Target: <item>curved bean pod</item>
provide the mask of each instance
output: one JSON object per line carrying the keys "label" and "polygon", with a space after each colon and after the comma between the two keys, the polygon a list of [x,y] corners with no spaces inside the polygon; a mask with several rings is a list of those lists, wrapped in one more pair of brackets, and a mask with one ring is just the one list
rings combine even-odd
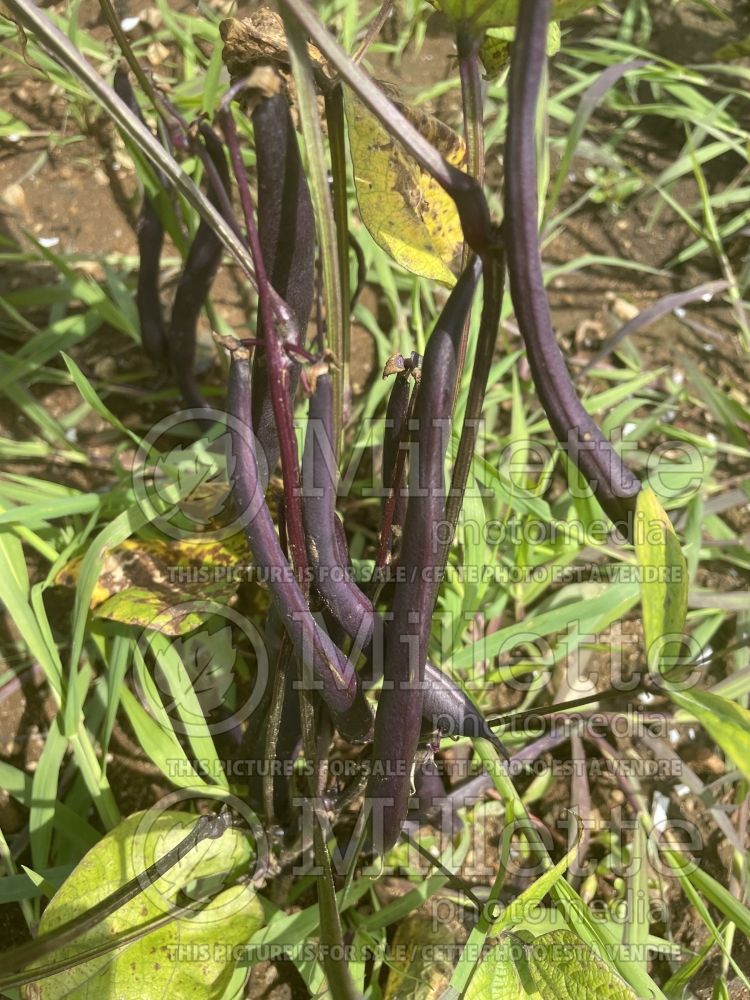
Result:
{"label": "curved bean pod", "polygon": [[384,638],[384,682],[376,712],[373,758],[379,765],[368,781],[367,797],[372,808],[370,826],[372,845],[381,853],[395,844],[407,811],[413,761],[420,737],[424,695],[424,675],[429,635],[438,583],[435,571],[440,561],[440,547],[433,530],[445,517],[444,464],[456,377],[460,338],[481,274],[481,261],[474,256],[459,278],[427,343],[415,415],[418,448],[409,470],[409,497],[401,547],[399,578],[394,589],[391,620],[386,623]]}
{"label": "curved bean pod", "polygon": [[[290,784],[293,762],[302,739],[300,723],[298,690],[294,683],[297,671],[290,664],[286,671],[283,695],[283,703],[274,759],[282,764],[280,775],[273,774],[273,815],[276,822],[287,823],[291,819]],[[243,743],[243,753],[246,759],[256,764],[266,760],[266,742],[269,711],[275,684],[270,683],[261,702],[250,719]],[[266,651],[270,670],[274,669],[281,651],[284,627],[275,606],[271,604],[264,633]],[[248,776],[248,803],[259,816],[266,812],[263,791],[264,780],[263,768],[253,766]]]}
{"label": "curved bean pod", "polygon": [[641,483],[626,466],[583,407],[577,395],[555,336],[543,280],[539,239],[535,126],[538,94],[546,60],[546,40],[551,0],[536,0],[532,3],[521,3],[511,63],[508,98],[509,114],[505,156],[505,212],[504,229],[511,293],[518,325],[525,342],[532,376],[537,393],[557,439],[586,478],[601,506],[617,527],[631,533],[636,498]]}
{"label": "curved bean pod", "polygon": [[481,738],[491,742],[502,756],[509,760],[508,753],[502,742],[490,727],[483,713],[466,691],[437,667],[427,661],[425,668],[425,677],[426,685],[424,694],[423,721],[429,725],[429,731],[438,734],[440,738],[457,737]]}
{"label": "curved bean pod", "polygon": [[[198,388],[194,370],[196,337],[199,316],[219,267],[223,251],[223,245],[211,226],[202,218],[189,250],[175,294],[169,333],[169,354],[179,388],[185,402],[189,407],[205,407],[205,402]],[[200,132],[225,191],[230,192],[229,169],[222,145],[213,130],[205,123],[201,123]],[[224,211],[225,202],[211,186],[207,197],[218,211]]]}
{"label": "curved bean pod", "polygon": [[315,622],[294,574],[282,551],[260,480],[254,437],[251,431],[251,379],[247,352],[240,349],[233,352],[230,367],[227,404],[234,462],[231,475],[233,493],[238,509],[244,513],[244,527],[250,550],[257,565],[267,571],[271,596],[290,638],[296,657],[303,665],[305,674],[310,673],[342,736],[351,742],[366,742],[372,728],[372,715],[353,667]]}
{"label": "curved bean pod", "polygon": [[[161,364],[167,364],[169,351],[167,335],[163,319],[159,284],[161,254],[164,240],[164,230],[153,199],[145,192],[136,228],[139,256],[139,264],[136,294],[136,303],[143,349],[150,359]],[[118,67],[114,76],[114,88],[117,94],[134,114],[143,122],[143,118],[126,70]],[[160,172],[156,170],[157,179],[166,187]]]}

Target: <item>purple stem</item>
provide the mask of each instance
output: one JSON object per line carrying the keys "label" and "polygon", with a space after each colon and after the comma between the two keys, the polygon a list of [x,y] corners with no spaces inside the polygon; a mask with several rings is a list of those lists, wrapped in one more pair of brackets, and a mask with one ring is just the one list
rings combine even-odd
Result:
{"label": "purple stem", "polygon": [[290,311],[271,286],[265,267],[254,216],[254,209],[235,124],[230,109],[225,109],[220,116],[238,189],[258,286],[259,306],[265,343],[269,390],[281,455],[287,529],[293,564],[300,578],[304,579],[307,563],[307,558],[300,500],[301,488],[291,401],[290,362],[282,348],[279,335],[280,315],[286,327],[291,328],[294,324]]}

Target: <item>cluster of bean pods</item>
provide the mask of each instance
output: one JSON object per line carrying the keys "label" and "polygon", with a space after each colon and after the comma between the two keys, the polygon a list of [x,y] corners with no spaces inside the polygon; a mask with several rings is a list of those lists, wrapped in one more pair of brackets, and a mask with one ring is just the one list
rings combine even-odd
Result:
{"label": "cluster of bean pods", "polygon": [[[270,664],[282,678],[253,717],[244,748],[255,757],[270,753],[290,765],[301,743],[298,680],[314,690],[316,700],[342,738],[352,744],[373,743],[365,792],[370,849],[383,852],[396,843],[408,812],[414,781],[414,763],[420,744],[434,751],[443,735],[488,739],[502,755],[505,751],[475,703],[452,679],[428,661],[429,637],[446,551],[435,530],[451,512],[444,470],[464,327],[483,277],[484,291],[477,355],[484,368],[471,379],[481,400],[498,332],[506,248],[511,292],[537,392],[556,436],[591,484],[604,510],[628,532],[639,484],[580,405],[553,334],[542,277],[538,238],[534,116],[544,60],[549,1],[521,4],[511,75],[506,158],[506,218],[501,230],[491,224],[483,193],[474,180],[428,153],[424,164],[455,198],[471,254],[428,339],[423,359],[403,358],[388,401],[383,456],[383,528],[376,563],[381,571],[398,566],[385,586],[386,601],[374,600],[353,578],[345,533],[338,515],[333,379],[322,362],[302,380],[309,392],[309,419],[300,463],[290,429],[284,423],[300,381],[305,336],[315,296],[316,246],[312,204],[286,92],[255,96],[252,114],[257,170],[257,224],[231,118],[224,111],[224,126],[264,308],[253,343],[231,342],[227,404],[233,452],[231,484],[253,559],[267,580],[272,605],[265,632]],[[196,322],[221,258],[220,245],[208,226],[200,225],[178,284],[168,333],[162,325],[157,266],[163,233],[151,199],[145,198],[139,228],[141,263],[137,297],[145,350],[156,360],[170,359],[183,396],[190,405],[202,405],[193,370]],[[290,474],[301,487],[302,552],[290,545],[290,558],[266,500],[267,475],[274,473],[281,455],[286,488]],[[222,213],[228,211],[229,171],[221,142],[204,121],[196,132],[214,169],[207,171],[209,195]],[[250,802],[270,820],[291,821],[288,769],[281,769],[270,790],[251,780]],[[427,800],[434,800],[439,776],[426,769],[419,780]],[[331,60],[337,56],[309,13],[309,32]],[[453,474],[460,501],[468,469]],[[120,76],[117,89],[135,106],[126,78]],[[291,492],[285,492],[284,522],[292,519]]]}

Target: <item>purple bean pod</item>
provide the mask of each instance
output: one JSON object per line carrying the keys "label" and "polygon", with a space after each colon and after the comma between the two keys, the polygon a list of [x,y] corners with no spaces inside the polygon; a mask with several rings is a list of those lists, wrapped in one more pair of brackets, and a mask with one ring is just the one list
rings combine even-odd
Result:
{"label": "purple bean pod", "polygon": [[426,823],[440,830],[444,835],[453,839],[462,831],[463,823],[457,814],[456,809],[445,788],[444,782],[433,757],[428,757],[415,768],[414,777],[415,796],[411,803],[406,826],[413,826],[415,833],[417,828]]}
{"label": "purple bean pod", "polygon": [[[315,229],[311,199],[286,94],[280,93],[260,100],[252,112],[256,155],[258,236],[270,284],[288,305],[295,320],[300,340],[299,346],[303,346],[313,302],[315,271]],[[266,457],[270,475],[279,460],[280,448],[269,390],[265,353],[257,351],[253,363],[253,427]],[[289,369],[290,392],[293,399],[299,379],[300,363],[292,359]],[[259,318],[258,337],[262,339],[263,329]]]}
{"label": "purple bean pod", "polygon": [[[138,314],[142,346],[148,358],[166,367],[168,359],[168,340],[162,313],[160,290],[160,264],[164,238],[164,230],[153,200],[147,192],[144,197],[136,227],[139,256],[139,264],[136,294],[136,308]],[[114,78],[114,90],[132,112],[143,123],[143,118],[126,70],[118,66]],[[158,169],[155,176],[166,190],[166,184]]]}
{"label": "purple bean pod", "polygon": [[440,563],[441,548],[435,536],[435,526],[444,521],[446,497],[444,470],[461,335],[481,274],[481,261],[474,256],[460,276],[427,343],[415,415],[417,449],[410,464],[409,497],[401,546],[400,573],[393,592],[392,617],[385,625],[384,639],[383,685],[376,712],[373,760],[379,764],[368,781],[367,798],[372,809],[370,820],[371,844],[379,853],[391,848],[398,838],[407,811],[412,767],[422,728],[425,667],[435,599],[439,581],[435,579]]}
{"label": "purple bean pod", "polygon": [[412,388],[408,371],[396,375],[389,397],[386,411],[382,466],[382,477],[383,489],[386,494],[392,487],[402,435],[407,419]]}
{"label": "purple bean pod", "polygon": [[424,694],[423,717],[424,723],[428,724],[430,732],[437,733],[440,738],[457,737],[481,738],[490,742],[504,758],[509,759],[509,754],[499,738],[490,727],[481,710],[463,688],[445,674],[438,667],[427,662],[425,669],[425,679],[427,683]]}
{"label": "purple bean pod", "polygon": [[[336,495],[335,464],[332,443],[332,390],[330,376],[320,375],[310,401],[309,420],[303,456],[303,510],[310,562],[314,575],[314,584],[332,618],[355,643],[357,648],[372,656],[371,644],[375,620],[373,605],[353,579],[344,532],[335,510]],[[484,738],[492,743],[500,753],[507,756],[504,746],[488,725],[480,709],[460,686],[437,667],[428,662],[425,667],[425,682],[422,733],[427,736]]]}
{"label": "purple bean pod", "polygon": [[350,742],[366,742],[372,729],[372,714],[353,667],[315,622],[292,569],[284,555],[264,495],[260,477],[254,437],[251,431],[251,382],[249,360],[246,350],[238,349],[233,352],[230,367],[227,406],[230,419],[233,464],[231,479],[235,502],[244,519],[244,530],[256,565],[267,572],[271,597],[288,633],[297,659],[302,663],[304,676],[312,679],[342,736]]}
{"label": "purple bean pod", "polygon": [[519,4],[519,15],[511,62],[508,99],[509,115],[505,155],[505,212],[504,229],[511,293],[518,325],[525,343],[532,376],[539,399],[557,439],[587,480],[601,506],[617,527],[630,534],[640,482],[626,466],[583,407],[576,393],[553,330],[548,300],[544,286],[538,228],[537,174],[535,129],[538,94],[546,61],[546,45],[550,0]]}
{"label": "purple bean pod", "polygon": [[[170,359],[180,391],[187,406],[199,408],[207,406],[197,385],[194,369],[197,327],[199,317],[221,262],[223,245],[210,224],[201,220],[189,250],[175,294],[171,318],[169,337]],[[217,136],[207,123],[202,122],[198,128],[225,192],[230,192],[229,170],[223,147]],[[225,202],[213,186],[209,186],[208,198],[217,210],[225,212]],[[228,222],[233,223],[233,219],[227,218]]]}
{"label": "purple bean pod", "polygon": [[[293,763],[302,740],[300,724],[298,689],[295,685],[297,671],[289,664],[286,671],[283,695],[283,703],[274,759],[281,764],[281,774],[273,776],[273,815],[275,820],[283,824],[288,824],[291,818],[290,780]],[[251,765],[248,777],[248,803],[259,816],[266,812],[263,793],[264,769],[256,766],[262,762],[269,763],[266,759],[266,732],[274,685],[270,677],[270,682],[262,700],[250,719],[243,743],[243,755]],[[266,653],[269,666],[273,671],[281,652],[284,626],[273,603],[269,609],[264,632]]]}
{"label": "purple bean pod", "polygon": [[392,550],[394,529],[401,529],[405,517],[407,498],[403,480],[403,471],[405,463],[405,456],[400,454],[403,440],[408,433],[409,415],[414,406],[413,395],[418,392],[417,383],[412,384],[407,372],[397,374],[389,398],[386,413],[383,454],[382,480],[384,492],[384,524],[382,544],[383,551],[379,552],[378,562],[384,564]]}
{"label": "purple bean pod", "polygon": [[333,390],[331,376],[326,373],[318,376],[314,390],[309,402],[309,416],[302,462],[303,496],[303,515],[310,565],[313,571],[313,582],[324,604],[349,636],[362,635],[363,626],[372,634],[373,609],[371,604],[352,580],[347,566],[342,564],[335,526],[337,519],[335,508],[337,471],[333,435]]}

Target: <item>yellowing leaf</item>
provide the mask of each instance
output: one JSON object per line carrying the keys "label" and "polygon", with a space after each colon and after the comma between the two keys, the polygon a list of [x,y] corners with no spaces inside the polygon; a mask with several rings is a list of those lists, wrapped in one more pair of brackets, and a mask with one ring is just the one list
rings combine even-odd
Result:
{"label": "yellowing leaf", "polygon": [[205,613],[185,609],[191,607],[190,602],[179,604],[175,607],[156,592],[143,588],[131,587],[109,597],[96,611],[96,617],[102,618],[142,628],[150,628],[170,636],[180,636],[193,631],[202,625],[205,620]]}
{"label": "yellowing leaf", "polygon": [[[462,249],[463,235],[454,202],[437,183],[408,155],[350,90],[345,89],[345,108],[357,198],[362,220],[375,241],[398,263],[414,274],[452,286],[456,280],[450,267]],[[415,111],[399,104],[399,108],[419,131],[455,166],[465,168],[466,148],[463,139],[433,116]]]}
{"label": "yellowing leaf", "polygon": [[[143,628],[148,627],[172,636],[187,634],[202,624],[204,615],[185,610],[191,601],[214,601],[224,604],[234,595],[248,566],[249,556],[242,534],[221,542],[215,539],[192,538],[179,540],[129,539],[109,552],[106,557],[91,599],[91,606],[99,617]],[[82,560],[79,556],[63,567],[56,578],[56,583],[65,586],[76,586]],[[258,610],[265,606],[266,599],[258,588]]]}
{"label": "yellowing leaf", "polygon": [[[471,25],[479,31],[488,28],[514,26],[518,18],[519,0],[428,0],[432,6],[446,15],[456,24]],[[597,5],[589,0],[555,0],[552,6],[551,19],[560,20],[573,16],[581,11]]]}

